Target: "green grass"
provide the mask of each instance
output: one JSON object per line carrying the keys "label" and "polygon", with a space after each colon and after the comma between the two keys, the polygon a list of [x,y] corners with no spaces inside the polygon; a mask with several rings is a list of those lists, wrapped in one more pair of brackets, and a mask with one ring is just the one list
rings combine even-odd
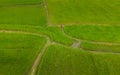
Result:
{"label": "green grass", "polygon": [[120,18],[119,19],[120,15],[120,11],[119,0],[79,0],[81,1],[77,0],[46,0],[49,12],[49,16],[52,24],[64,24],[79,23],[86,24],[93,23],[97,24],[98,23],[115,24],[119,24]]}
{"label": "green grass", "polygon": [[74,41],[74,40],[64,35],[61,31],[59,27],[47,27],[35,26],[37,27],[26,25],[11,25],[13,24],[9,25],[4,24],[0,25],[0,30],[12,30],[21,31],[30,32],[37,33],[41,35],[41,34],[44,35],[48,35],[46,36],[50,37],[51,40],[57,42],[61,43],[65,45],[71,45]]}
{"label": "green grass", "polygon": [[41,26],[46,26],[47,24],[46,16],[44,7],[42,6],[17,6],[13,7],[4,7],[0,8],[0,24],[11,24],[26,25]]}
{"label": "green grass", "polygon": [[65,28],[65,33],[71,36],[79,39],[92,41],[107,42],[120,43],[120,34],[119,36],[120,30],[120,26],[94,26],[90,25],[92,26],[88,25],[82,25],[80,26],[65,26],[64,30]]}
{"label": "green grass", "polygon": [[38,67],[37,74],[35,75],[97,75],[96,73],[96,69],[94,68],[94,64],[91,59],[91,55],[88,53],[80,50],[68,48],[62,46],[56,45],[51,45],[51,46],[47,48],[46,52],[45,52],[43,57]]}
{"label": "green grass", "polygon": [[[52,43],[56,42],[60,44],[58,45],[59,44],[50,45],[43,54],[38,66],[37,65],[37,70],[35,70],[36,74],[34,75],[119,75],[120,73],[120,56],[119,51],[120,53],[120,49],[119,45],[101,44],[97,44],[100,42],[107,43],[120,43],[120,25],[119,27],[120,21],[120,4],[119,6],[120,1],[118,0],[45,0],[46,2],[44,5],[43,0],[0,0],[0,75],[26,75],[30,73],[31,73],[31,68],[34,61],[36,57],[41,50],[44,46],[46,41],[45,37],[40,37],[39,35],[44,35],[50,38],[50,40]],[[76,38],[82,40],[80,44],[81,49],[72,47],[75,41],[74,38]],[[64,26],[65,35],[61,28],[56,26],[47,26],[48,24],[47,20],[49,19],[50,20],[50,24],[53,25],[74,25],[72,26]],[[9,31],[15,32],[16,33],[9,33]],[[95,44],[91,42],[99,42],[97,43]],[[47,11],[45,4],[47,4]],[[37,34],[37,35],[33,35],[32,33]],[[75,25],[75,24],[79,24],[80,25]],[[109,25],[107,26],[104,25]]]}
{"label": "green grass", "polygon": [[119,53],[120,51],[120,45],[114,45],[110,44],[112,45],[99,44],[95,44],[86,42],[82,42],[80,45],[80,47],[86,50],[95,51],[109,52]]}
{"label": "green grass", "polygon": [[43,46],[45,42],[45,39],[42,37],[25,34],[21,34],[9,33],[0,33],[0,75],[25,75],[30,69],[35,58],[38,54],[39,51],[40,53],[40,50]]}
{"label": "green grass", "polygon": [[120,71],[119,73],[120,66],[119,68],[120,64],[120,56],[119,54],[109,53],[99,52],[101,53],[97,52],[89,52],[78,49],[67,48],[62,46],[56,45],[52,45],[48,47],[44,55],[43,56],[41,61],[38,67],[37,74],[35,75],[119,75]]}
{"label": "green grass", "polygon": [[96,68],[97,66],[96,71],[97,71],[98,69],[99,73],[98,75],[119,75],[120,73],[119,69],[120,71],[120,66],[119,68],[120,64],[120,55],[119,54],[115,54],[101,53],[97,53],[93,54],[93,56],[95,63]]}
{"label": "green grass", "polygon": [[0,6],[15,5],[20,4],[39,4],[43,1],[41,0],[0,0]]}

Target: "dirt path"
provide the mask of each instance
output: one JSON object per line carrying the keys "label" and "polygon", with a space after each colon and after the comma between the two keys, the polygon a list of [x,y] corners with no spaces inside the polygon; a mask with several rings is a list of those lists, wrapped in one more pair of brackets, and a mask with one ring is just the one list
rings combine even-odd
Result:
{"label": "dirt path", "polygon": [[98,44],[111,46],[116,45],[116,46],[120,46],[120,43],[116,43],[106,42],[102,42],[94,41],[82,40],[84,42],[94,44]]}
{"label": "dirt path", "polygon": [[73,41],[72,47],[75,48],[79,48],[80,46],[80,42],[76,41],[74,43]]}
{"label": "dirt path", "polygon": [[49,38],[47,36],[46,40],[47,38],[47,41],[43,48],[40,52],[35,60],[31,69],[31,71],[30,75],[36,75],[36,71],[40,61],[46,49],[50,44],[51,42]]}
{"label": "dirt path", "polygon": [[42,35],[37,33],[28,32],[22,31],[15,30],[17,31],[13,30],[0,30],[0,33],[14,33],[25,34],[29,34],[38,36],[43,37],[48,37],[46,35]]}
{"label": "dirt path", "polygon": [[120,25],[120,23],[113,24],[105,23],[96,23],[92,22],[94,23],[90,22],[92,23],[88,22],[84,23],[80,22],[78,23],[72,23],[60,24],[52,25],[50,26],[55,26],[60,27],[61,25],[66,26],[76,26],[83,25],[87,26],[85,25],[94,26],[109,26],[113,25],[118,26]]}
{"label": "dirt path", "polygon": [[80,43],[80,40],[72,37],[66,34],[64,30],[64,26],[62,25],[60,26],[61,32],[65,35],[63,36],[67,36],[69,38],[73,39],[74,41],[72,45],[71,46],[71,47],[76,48],[78,48]]}
{"label": "dirt path", "polygon": [[48,8],[46,2],[46,0],[43,0],[44,7],[46,12],[46,16],[48,24],[48,26],[52,26],[50,22],[49,13]]}
{"label": "dirt path", "polygon": [[115,54],[120,55],[120,53],[119,52],[115,52],[103,51],[94,51],[88,50],[84,49],[86,50],[82,49],[83,50],[91,53],[98,54]]}

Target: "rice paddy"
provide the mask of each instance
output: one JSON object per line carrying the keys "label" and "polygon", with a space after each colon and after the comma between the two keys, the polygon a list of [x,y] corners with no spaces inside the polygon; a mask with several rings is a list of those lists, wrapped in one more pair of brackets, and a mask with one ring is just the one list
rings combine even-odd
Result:
{"label": "rice paddy", "polygon": [[31,67],[33,62],[38,54],[42,48],[43,45],[44,47],[45,42],[45,38],[33,35],[27,34],[22,34],[12,33],[8,33],[2,32],[4,33],[0,33],[0,68],[1,66],[0,71],[0,75],[23,75],[29,72],[30,68]]}
{"label": "rice paddy", "polygon": [[0,75],[119,75],[120,65],[120,9],[120,0],[1,0],[0,3]]}

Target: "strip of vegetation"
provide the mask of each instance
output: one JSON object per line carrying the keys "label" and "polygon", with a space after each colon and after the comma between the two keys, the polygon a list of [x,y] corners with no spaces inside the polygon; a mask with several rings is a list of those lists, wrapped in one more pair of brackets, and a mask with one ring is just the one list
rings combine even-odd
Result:
{"label": "strip of vegetation", "polygon": [[97,68],[97,69],[99,72],[99,74],[97,75],[119,75],[120,73],[119,69],[120,70],[119,64],[120,66],[120,54],[113,54],[105,53],[101,53],[97,52],[99,53],[93,53],[92,55],[95,62],[95,64]]}
{"label": "strip of vegetation", "polygon": [[81,48],[85,50],[96,51],[109,52],[120,53],[120,45],[114,45],[110,44],[112,45],[99,44],[95,44],[87,42],[82,42],[80,45]]}
{"label": "strip of vegetation", "polygon": [[4,7],[0,8],[0,24],[15,24],[18,25],[16,24],[20,25],[18,24],[25,25],[40,26],[47,26],[47,23],[45,11],[44,7],[42,6],[30,5],[32,6],[22,6],[8,7]]}
{"label": "strip of vegetation", "polygon": [[50,20],[53,25],[56,24],[54,25],[58,24],[56,25],[63,24],[72,24],[76,23],[83,24],[89,24],[93,23],[100,24],[98,23],[113,24],[119,24],[120,22],[120,16],[119,12],[120,14],[120,9],[119,0],[46,0],[49,12]]}
{"label": "strip of vegetation", "polygon": [[36,26],[22,25],[0,25],[0,30],[9,30],[22,31],[34,33],[41,34],[39,35],[43,34],[41,35],[48,35],[46,36],[50,37],[51,40],[57,42],[67,45],[73,45],[71,44],[75,41],[74,40],[64,35],[61,31],[59,27],[42,27],[38,26],[34,27]]}
{"label": "strip of vegetation", "polygon": [[0,0],[0,6],[5,6],[12,5],[25,4],[38,4],[42,3],[42,0]]}
{"label": "strip of vegetation", "polygon": [[104,26],[90,25],[82,25],[78,26],[65,26],[64,30],[66,31],[64,32],[70,36],[83,40],[87,40],[95,42],[99,41],[97,42],[107,42],[116,43],[120,43],[120,34],[119,36],[120,32],[120,26]]}

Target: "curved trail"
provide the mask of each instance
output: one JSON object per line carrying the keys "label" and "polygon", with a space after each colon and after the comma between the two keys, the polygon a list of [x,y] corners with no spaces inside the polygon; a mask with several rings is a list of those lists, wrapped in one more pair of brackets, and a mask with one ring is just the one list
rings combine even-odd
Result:
{"label": "curved trail", "polygon": [[25,34],[36,35],[36,36],[47,37],[46,35],[42,35],[37,33],[28,32],[22,31],[15,30],[17,31],[13,30],[0,30],[0,33],[14,33]]}
{"label": "curved trail", "polygon": [[47,39],[46,43],[43,48],[38,55],[35,60],[31,69],[31,71],[30,75],[35,75],[36,74],[37,66],[38,66],[41,59],[46,49],[50,44],[51,42],[49,38],[47,36],[46,40]]}
{"label": "curved trail", "polygon": [[80,43],[80,40],[75,38],[73,38],[70,36],[69,36],[65,33],[63,25],[60,26],[61,31],[64,35],[65,36],[66,36],[74,40],[74,41],[71,47],[76,48],[78,48]]}
{"label": "curved trail", "polygon": [[48,6],[47,8],[46,0],[43,0],[44,7],[46,12],[46,15],[48,26],[52,26],[50,22],[49,15]]}

